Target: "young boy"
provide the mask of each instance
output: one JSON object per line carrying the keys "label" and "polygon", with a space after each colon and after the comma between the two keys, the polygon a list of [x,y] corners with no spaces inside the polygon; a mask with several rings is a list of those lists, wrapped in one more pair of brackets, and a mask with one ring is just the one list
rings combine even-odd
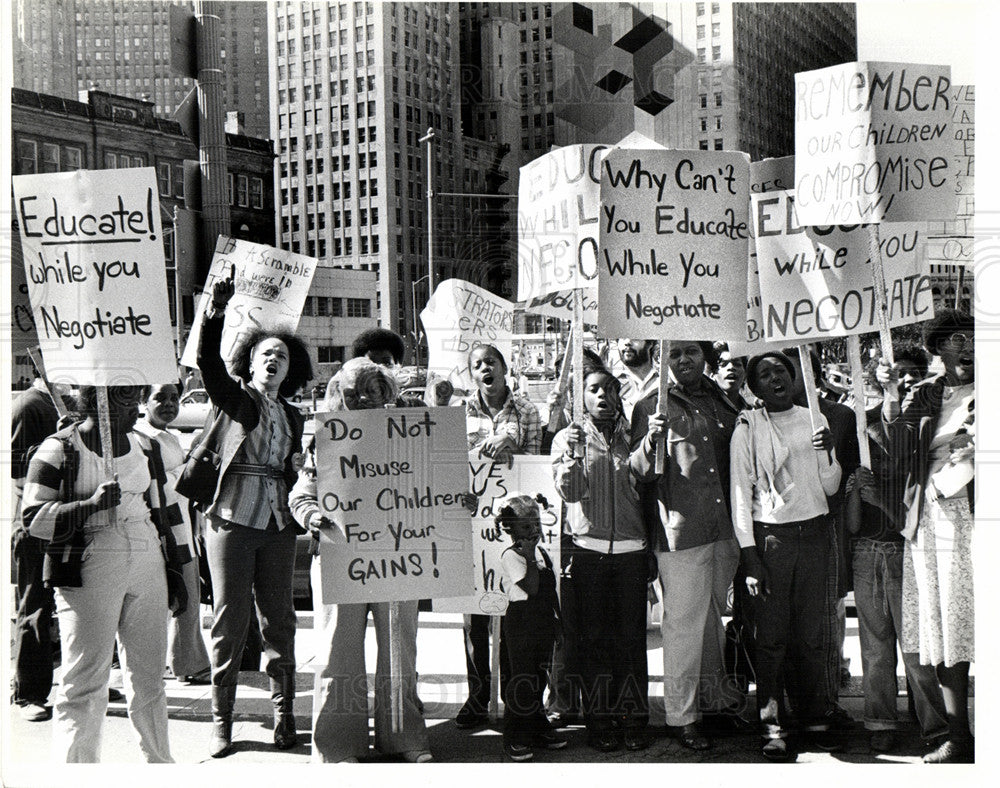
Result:
{"label": "young boy", "polygon": [[544,712],[543,693],[559,626],[559,611],[555,576],[549,555],[538,544],[542,532],[537,500],[525,495],[515,495],[504,501],[496,518],[497,527],[510,536],[513,544],[502,553],[501,559],[509,603],[503,622],[503,637],[507,645],[510,675],[506,696],[506,717],[503,737],[505,754],[515,762],[533,759],[532,745],[537,745],[549,749],[560,749],[568,743],[549,723]]}

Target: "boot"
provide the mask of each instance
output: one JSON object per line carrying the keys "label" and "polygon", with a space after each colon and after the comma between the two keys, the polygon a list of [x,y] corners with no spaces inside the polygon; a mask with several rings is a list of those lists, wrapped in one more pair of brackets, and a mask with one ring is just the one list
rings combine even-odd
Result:
{"label": "boot", "polygon": [[212,703],[213,729],[209,747],[210,756],[214,758],[222,758],[230,753],[232,745],[232,735],[233,713],[236,691],[236,685],[228,686],[212,686]]}
{"label": "boot", "polygon": [[280,750],[292,749],[297,743],[296,723],[293,713],[293,703],[295,695],[295,678],[294,674],[282,676],[280,682],[272,679],[270,683],[274,708],[274,728],[273,739],[275,747]]}

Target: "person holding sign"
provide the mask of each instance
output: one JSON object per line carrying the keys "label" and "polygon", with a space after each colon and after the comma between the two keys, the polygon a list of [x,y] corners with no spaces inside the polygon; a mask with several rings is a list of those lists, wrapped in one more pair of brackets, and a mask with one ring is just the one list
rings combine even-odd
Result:
{"label": "person holding sign", "polygon": [[634,478],[630,469],[628,431],[621,407],[619,381],[606,369],[593,370],[584,380],[584,423],[573,423],[554,437],[552,449],[553,471],[557,491],[567,505],[567,520],[574,542],[572,569],[579,605],[579,624],[582,647],[582,699],[590,746],[602,752],[617,750],[624,743],[628,750],[640,750],[649,745],[645,730],[648,723],[648,674],[646,654],[646,593],[649,571],[646,531]]}
{"label": "person holding sign", "polygon": [[[512,392],[506,382],[507,364],[500,351],[494,345],[481,345],[470,352],[468,358],[469,372],[478,390],[466,400],[466,412],[469,451],[478,450],[483,457],[503,461],[515,453],[539,454],[542,435],[540,417],[536,407],[525,395]],[[491,684],[490,653],[489,645],[490,617],[485,615],[466,615],[464,630],[469,695],[456,717],[456,725],[460,728],[473,728],[486,722]],[[507,654],[501,637],[500,653],[501,667],[500,696],[505,698]]]}
{"label": "person holding sign", "polygon": [[[729,502],[729,446],[738,412],[726,395],[704,374],[706,359],[714,358],[710,342],[669,341],[666,360],[673,383],[663,404],[655,393],[635,404],[631,426],[632,444],[631,467],[639,482],[656,482],[641,489],[661,586],[665,710],[667,724],[676,730],[683,745],[694,750],[707,750],[710,744],[698,727],[700,709],[711,714],[721,723],[736,727],[742,696],[724,670],[722,617],[730,584],[735,574],[740,553],[733,534]],[[665,473],[655,473],[656,443],[666,439]]]}
{"label": "person holding sign", "polygon": [[926,351],[941,358],[945,372],[913,386],[902,405],[892,395],[898,376],[882,359],[875,376],[885,392],[882,413],[893,457],[902,464],[906,513],[902,534],[905,538],[903,588],[903,651],[918,653],[921,665],[934,665],[943,694],[949,732],[946,740],[923,760],[929,763],[970,763],[974,761],[974,741],[969,724],[968,699],[970,665],[974,658],[973,520],[975,427],[974,386],[975,365],[973,316],[951,309],[941,311],[924,325],[923,338]]}
{"label": "person holding sign", "polygon": [[303,428],[303,415],[285,400],[313,377],[308,350],[294,335],[257,329],[239,338],[230,363],[235,377],[231,377],[219,352],[226,308],[235,291],[233,278],[216,280],[202,327],[197,359],[212,405],[208,425],[194,447],[176,488],[180,494],[197,501],[207,519],[206,550],[213,583],[212,672],[214,729],[210,745],[211,757],[224,757],[231,749],[233,712],[239,669],[251,615],[251,605],[255,599],[268,658],[267,667],[274,707],[274,745],[287,750],[297,742],[293,705],[295,690],[294,640],[296,623],[292,591],[296,530],[288,505],[288,494],[297,477]]}
{"label": "person holding sign", "polygon": [[550,750],[566,747],[567,740],[552,728],[544,713],[543,695],[554,646],[559,636],[559,603],[553,566],[547,552],[538,545],[542,533],[538,505],[549,506],[540,494],[537,500],[525,495],[513,495],[503,502],[495,519],[498,531],[507,534],[513,543],[501,555],[509,602],[504,619],[504,636],[507,640],[510,670],[503,737],[505,754],[515,762],[533,759],[532,747],[538,745]]}
{"label": "person holding sign", "polygon": [[[44,576],[46,586],[55,589],[56,610],[60,624],[63,672],[56,698],[53,737],[54,759],[65,763],[96,763],[100,761],[102,724],[107,706],[112,654],[117,637],[130,718],[147,763],[172,763],[167,730],[167,704],[163,676],[167,647],[167,618],[184,612],[188,602],[180,567],[191,558],[181,529],[174,529],[165,506],[162,464],[157,445],[134,433],[142,389],[134,386],[108,387],[111,447],[102,446],[98,425],[96,388],[87,385],[80,390],[79,410],[84,419],[46,438],[29,462],[23,498],[23,520],[31,535],[47,541]],[[103,453],[112,450],[118,471],[112,480],[104,474]]]}
{"label": "person holding sign", "polygon": [[[401,725],[395,731],[391,723],[391,677],[390,602],[322,604],[317,591],[313,594],[317,625],[322,627],[329,648],[320,696],[313,701],[318,705],[313,734],[314,749],[321,762],[356,762],[368,753],[368,708],[364,642],[369,611],[373,617],[378,648],[375,678],[375,746],[383,755],[399,755],[409,762],[420,763],[432,761],[426,729],[416,691],[416,647],[418,612],[418,600],[398,602],[399,613],[399,648],[403,689]],[[349,360],[330,382],[321,412],[368,409],[410,404],[400,399],[398,385],[387,369],[363,355]],[[311,453],[290,496],[290,505],[296,519],[306,530],[329,529],[335,540],[347,539],[341,524],[324,517],[317,498],[315,454]],[[313,562],[312,581],[314,589],[321,587],[320,561]]]}
{"label": "person holding sign", "polygon": [[[166,429],[179,413],[179,385],[169,383],[146,387],[143,393],[146,415],[136,423],[136,431],[158,443],[163,461],[166,480],[165,486],[168,507],[172,520],[183,524],[185,535],[194,547],[197,543],[189,517],[188,501],[175,492],[175,485],[184,465],[184,452],[177,436]],[[183,566],[183,576],[190,604],[185,612],[171,619],[168,635],[168,666],[175,677],[189,684],[209,684],[211,664],[201,631],[200,608],[200,575],[197,561],[193,560]]]}
{"label": "person holding sign", "polygon": [[750,390],[764,402],[764,409],[742,411],[734,429],[730,450],[733,523],[749,594],[755,600],[757,703],[765,742],[761,753],[769,760],[782,761],[792,756],[787,741],[791,726],[784,702],[786,689],[796,719],[822,750],[834,747],[824,734],[828,727],[824,676],[826,657],[824,630],[827,622],[826,587],[830,546],[828,497],[838,490],[842,471],[831,451],[833,441],[823,416],[814,430],[808,409],[793,404],[793,368],[786,356],[775,351],[751,357],[746,373]]}

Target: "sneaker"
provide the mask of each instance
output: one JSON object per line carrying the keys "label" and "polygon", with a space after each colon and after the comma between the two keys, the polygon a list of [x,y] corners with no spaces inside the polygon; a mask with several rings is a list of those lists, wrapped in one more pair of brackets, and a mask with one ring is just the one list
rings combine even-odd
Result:
{"label": "sneaker", "polygon": [[896,743],[896,738],[893,730],[878,730],[873,733],[870,740],[870,747],[873,752],[886,753],[892,750]]}
{"label": "sneaker", "polygon": [[433,756],[429,751],[423,750],[412,750],[401,753],[401,755],[404,761],[410,763],[428,763],[433,761]]}
{"label": "sneaker", "polygon": [[949,764],[953,763],[964,764],[970,764],[975,762],[974,739],[970,738],[966,740],[948,739],[933,751],[923,757],[923,762],[930,764]]}
{"label": "sneaker", "polygon": [[644,750],[649,747],[650,743],[649,737],[644,729],[632,728],[626,728],[624,734],[624,743],[626,750],[633,751],[639,751]]}
{"label": "sneaker", "polygon": [[207,668],[196,674],[183,676],[181,680],[184,684],[191,685],[207,685],[211,683],[211,668]]}
{"label": "sneaker", "polygon": [[548,717],[548,721],[553,727],[562,728],[580,724],[582,721],[582,715],[577,711],[564,711],[560,712],[553,712]]}
{"label": "sneaker", "polygon": [[488,716],[486,712],[468,701],[462,706],[455,719],[456,727],[460,729],[468,729],[478,727],[485,724],[488,720]]}
{"label": "sneaker", "polygon": [[50,720],[52,717],[52,709],[43,703],[31,702],[25,702],[19,705],[19,712],[22,719],[31,722],[38,722]]}
{"label": "sneaker", "polygon": [[824,752],[840,752],[843,748],[843,742],[837,737],[829,731],[812,731],[807,734],[807,739],[809,743],[817,749]]}
{"label": "sneaker", "polygon": [[515,742],[505,742],[503,745],[504,754],[513,761],[520,762],[528,761],[534,759],[534,754],[530,746],[523,743]]}
{"label": "sneaker", "polygon": [[767,760],[775,762],[784,762],[789,760],[791,754],[786,739],[769,739],[762,747],[761,753]]}
{"label": "sneaker", "polygon": [[612,730],[592,732],[588,737],[588,745],[592,748],[601,752],[611,752],[619,749],[622,743],[620,737]]}
{"label": "sneaker", "polygon": [[546,749],[553,750],[561,749],[567,746],[568,740],[561,734],[554,730],[540,732],[535,736],[535,740],[538,745]]}

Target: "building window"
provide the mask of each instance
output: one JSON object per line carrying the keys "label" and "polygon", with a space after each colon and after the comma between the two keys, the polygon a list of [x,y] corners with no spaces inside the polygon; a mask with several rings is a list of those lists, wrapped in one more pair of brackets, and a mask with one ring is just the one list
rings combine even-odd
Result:
{"label": "building window", "polygon": [[75,147],[65,147],[63,150],[63,171],[72,171],[82,168],[82,149]]}
{"label": "building window", "polygon": [[714,140],[714,149],[719,151],[723,150],[723,139],[718,138]]}
{"label": "building window", "polygon": [[343,299],[334,296],[331,300],[331,316],[336,317],[343,317]]}
{"label": "building window", "polygon": [[715,95],[715,107],[723,107],[722,98],[722,93],[718,91]]}
{"label": "building window", "polygon": [[699,149],[702,150],[709,150],[709,144],[707,140],[700,140],[699,143]]}
{"label": "building window", "polygon": [[263,179],[259,177],[252,177],[250,180],[250,196],[251,208],[260,209],[264,208],[263,201],[263,194],[264,188]]}
{"label": "building window", "polygon": [[35,141],[31,140],[19,140],[17,144],[17,174],[32,174],[37,172],[37,145]]}
{"label": "building window", "polygon": [[317,346],[317,359],[318,363],[335,363],[344,361],[345,349],[343,346]]}
{"label": "building window", "polygon": [[712,61],[718,61],[721,57],[721,45],[713,45],[712,50]]}
{"label": "building window", "polygon": [[326,297],[321,296],[316,298],[317,304],[317,308],[316,312],[317,316],[322,317],[330,316],[329,309],[329,303],[330,299]]}
{"label": "building window", "polygon": [[370,300],[361,298],[347,298],[347,318],[370,318]]}
{"label": "building window", "polygon": [[314,313],[314,308],[313,306],[315,298],[311,296],[306,296],[303,306],[302,315],[304,317],[311,317]]}
{"label": "building window", "polygon": [[237,175],[237,205],[241,207],[248,207],[248,193],[249,195],[248,178],[244,175]]}
{"label": "building window", "polygon": [[171,196],[171,167],[170,163],[158,163],[158,172],[159,194],[162,196]]}

